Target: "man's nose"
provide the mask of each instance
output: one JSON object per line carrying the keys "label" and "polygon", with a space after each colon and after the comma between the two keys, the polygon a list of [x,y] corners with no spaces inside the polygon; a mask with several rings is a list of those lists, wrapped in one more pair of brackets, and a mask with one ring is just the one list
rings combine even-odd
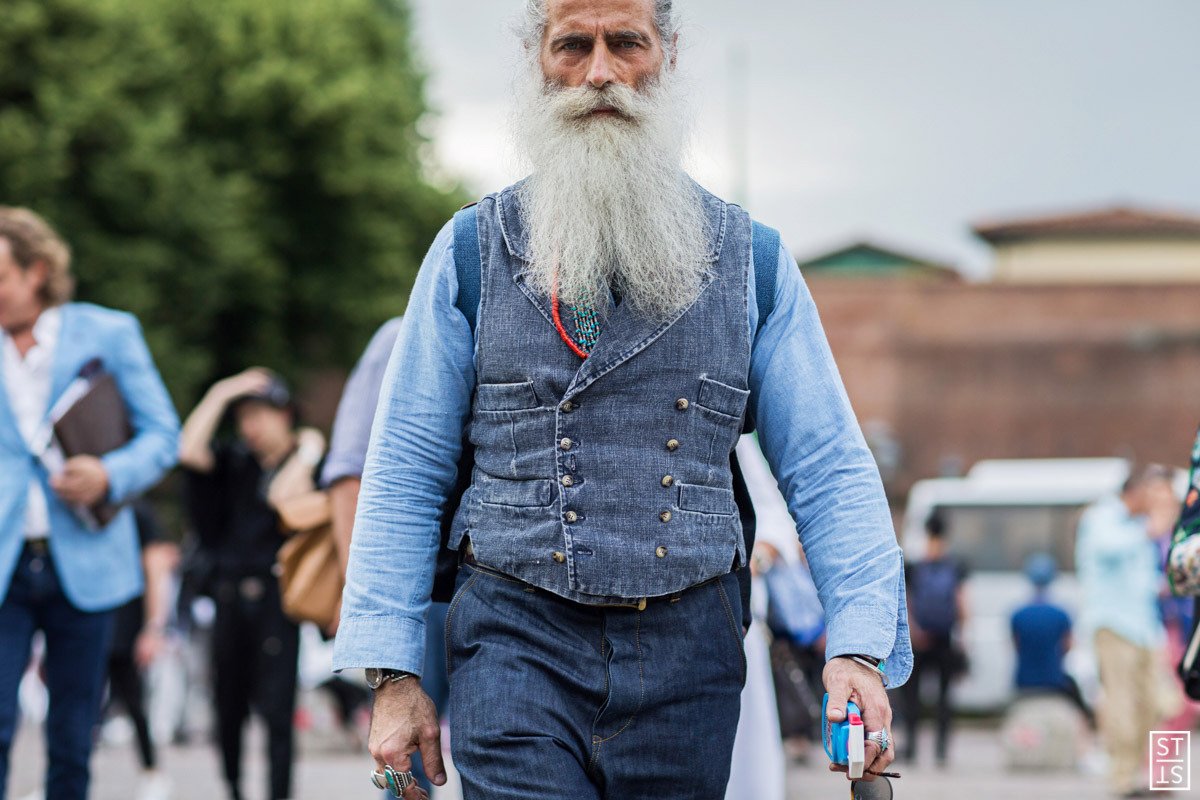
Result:
{"label": "man's nose", "polygon": [[587,82],[595,88],[601,88],[614,81],[615,77],[613,70],[613,64],[612,55],[605,42],[601,40],[596,43],[592,50],[588,67]]}

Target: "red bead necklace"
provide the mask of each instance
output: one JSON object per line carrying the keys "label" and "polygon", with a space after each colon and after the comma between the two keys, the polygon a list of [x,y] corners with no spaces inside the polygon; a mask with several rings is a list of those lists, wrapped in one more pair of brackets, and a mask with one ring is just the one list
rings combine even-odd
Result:
{"label": "red bead necklace", "polygon": [[552,316],[556,329],[563,340],[578,357],[585,360],[588,356],[588,353],[581,349],[577,343],[572,339],[565,329],[561,321],[558,291],[558,278],[556,269],[552,287]]}

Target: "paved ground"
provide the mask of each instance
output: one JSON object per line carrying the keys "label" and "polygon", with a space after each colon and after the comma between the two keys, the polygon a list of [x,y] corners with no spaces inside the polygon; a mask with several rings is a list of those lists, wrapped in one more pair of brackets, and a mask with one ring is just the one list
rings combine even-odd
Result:
{"label": "paved ground", "polygon": [[[905,777],[895,782],[897,800],[1054,800],[1058,798],[1107,798],[1099,778],[1070,773],[1012,775],[999,766],[999,748],[995,731],[987,728],[960,728],[953,746],[950,765],[942,771],[929,764],[895,766]],[[370,763],[366,756],[344,752],[310,751],[301,754],[297,767],[296,800],[379,800],[379,794],[368,786]],[[224,800],[218,760],[212,748],[201,746],[163,749],[162,763],[175,785],[172,800]],[[136,800],[137,768],[132,746],[104,746],[94,756],[92,800]],[[37,785],[43,766],[39,730],[27,725],[19,734],[11,762],[14,769],[9,800],[21,800]],[[824,772],[824,765],[794,765],[789,772],[789,798],[797,800],[843,800],[849,795],[843,778]],[[249,739],[245,781],[248,800],[261,800],[265,781],[260,733]],[[442,791],[441,800],[453,797]]]}

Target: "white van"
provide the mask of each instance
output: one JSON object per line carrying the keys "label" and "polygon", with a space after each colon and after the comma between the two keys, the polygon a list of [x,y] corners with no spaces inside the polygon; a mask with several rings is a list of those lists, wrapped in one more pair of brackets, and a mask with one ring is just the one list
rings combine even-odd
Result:
{"label": "white van", "polygon": [[[935,509],[941,513],[946,523],[948,552],[967,566],[968,576],[965,588],[968,618],[962,634],[970,669],[953,688],[954,708],[979,712],[1000,711],[1014,696],[1015,655],[1010,628],[1011,614],[1032,596],[1032,587],[1022,572],[1026,559],[1035,552],[1050,552],[1061,569],[1050,594],[1077,621],[1080,596],[1074,573],[1075,530],[1083,508],[1106,494],[1118,492],[1128,474],[1128,461],[1115,458],[1088,459],[994,460],[979,461],[965,477],[922,480],[912,486],[902,525],[901,541],[907,562],[919,561],[925,552],[925,522]],[[1066,660],[1067,670],[1073,674],[1086,696],[1094,696],[1096,671],[1090,643],[1077,634]]]}

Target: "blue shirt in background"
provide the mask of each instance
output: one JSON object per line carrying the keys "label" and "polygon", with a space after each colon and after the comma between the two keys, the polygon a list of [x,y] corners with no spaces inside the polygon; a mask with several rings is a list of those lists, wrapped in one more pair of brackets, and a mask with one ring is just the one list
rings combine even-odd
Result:
{"label": "blue shirt in background", "polygon": [[1040,596],[1016,612],[1011,619],[1012,634],[1016,643],[1017,657],[1016,685],[1017,689],[1055,689],[1063,687],[1067,682],[1062,664],[1066,651],[1066,644],[1072,626],[1070,618],[1064,610]]}
{"label": "blue shirt in background", "polygon": [[1165,634],[1158,603],[1158,595],[1163,579],[1156,543],[1148,536],[1146,517],[1132,515],[1120,497],[1113,495],[1100,500],[1085,511],[1078,527],[1076,549],[1076,571],[1084,596],[1082,624],[1090,636],[1101,629],[1108,629],[1138,647],[1151,648],[1160,644]]}
{"label": "blue shirt in background", "polygon": [[359,361],[349,376],[339,403],[332,433],[330,447],[325,459],[320,482],[323,489],[341,478],[362,476],[375,412],[388,361],[401,327],[403,317],[395,317],[384,323],[373,336]]}

